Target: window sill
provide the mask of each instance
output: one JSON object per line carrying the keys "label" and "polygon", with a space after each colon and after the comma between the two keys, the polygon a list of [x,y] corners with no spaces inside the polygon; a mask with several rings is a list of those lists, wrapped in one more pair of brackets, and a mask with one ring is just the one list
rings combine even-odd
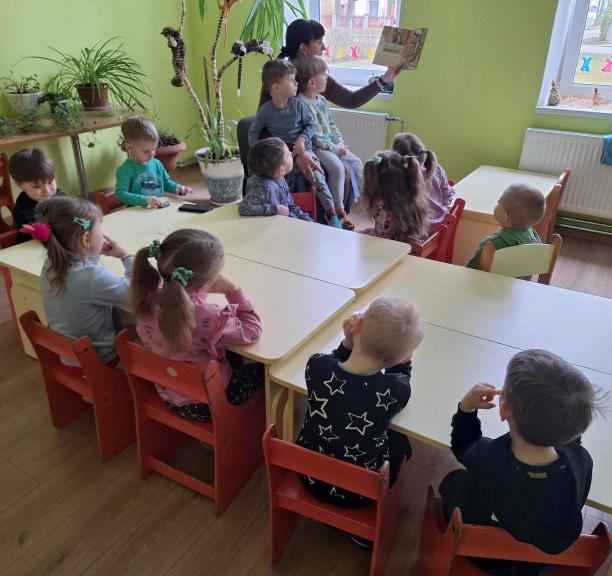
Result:
{"label": "window sill", "polygon": [[[376,100],[392,100],[394,95],[395,94],[391,93],[380,92],[373,98]],[[346,88],[352,91],[359,90],[359,89],[364,87],[365,86],[351,85],[345,85],[345,89]]]}
{"label": "window sill", "polygon": [[536,106],[536,113],[544,114],[583,117],[602,119],[608,120],[612,119],[612,111],[583,109],[561,105],[555,106],[544,106],[540,105]]}

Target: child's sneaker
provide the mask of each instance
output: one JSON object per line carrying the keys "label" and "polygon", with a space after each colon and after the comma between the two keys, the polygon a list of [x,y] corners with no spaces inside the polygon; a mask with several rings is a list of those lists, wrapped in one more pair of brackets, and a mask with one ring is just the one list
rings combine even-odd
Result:
{"label": "child's sneaker", "polygon": [[339,218],[342,228],[346,230],[354,230],[354,225],[351,221],[347,215],[345,215]]}
{"label": "child's sneaker", "polygon": [[325,218],[327,222],[328,225],[335,228],[342,228],[342,226],[338,217],[336,214],[332,214],[334,215],[326,215]]}

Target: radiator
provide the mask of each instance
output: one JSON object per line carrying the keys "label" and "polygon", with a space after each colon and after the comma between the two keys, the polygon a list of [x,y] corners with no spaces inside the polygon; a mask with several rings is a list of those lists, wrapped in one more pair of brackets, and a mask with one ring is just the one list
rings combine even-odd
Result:
{"label": "radiator", "polygon": [[565,168],[570,168],[572,173],[560,206],[563,210],[585,215],[612,219],[612,166],[600,164],[603,141],[603,136],[591,134],[528,128],[526,131],[519,168],[523,170],[554,174],[560,174]]}
{"label": "radiator", "polygon": [[375,113],[342,109],[333,109],[332,113],[334,120],[343,136],[345,142],[351,151],[359,157],[364,162],[372,157],[375,152],[386,149],[387,133],[387,127],[386,114],[382,113]]}

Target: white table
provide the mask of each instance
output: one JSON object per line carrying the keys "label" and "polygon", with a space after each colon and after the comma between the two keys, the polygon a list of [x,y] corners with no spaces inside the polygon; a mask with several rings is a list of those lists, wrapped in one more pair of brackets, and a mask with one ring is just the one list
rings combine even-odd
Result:
{"label": "white table", "polygon": [[[450,444],[450,422],[459,401],[470,387],[479,382],[491,383],[500,389],[503,385],[507,363],[517,350],[511,347],[432,325],[427,324],[424,341],[414,353],[411,383],[412,395],[407,407],[394,418],[392,428],[419,440],[439,447],[448,448]],[[356,303],[347,308],[294,353],[281,361],[271,364],[270,375],[278,400],[272,402],[276,409],[273,413],[285,438],[293,440],[303,420],[306,390],[304,370],[310,354],[332,351],[342,340],[342,319],[364,308],[362,304]],[[597,418],[582,439],[595,461],[589,504],[612,514],[612,422]],[[496,437],[508,432],[507,425],[499,419],[498,409],[479,412],[484,435]],[[612,375],[579,368],[594,384],[612,392]],[[280,389],[286,387],[286,397],[281,397]]]}
{"label": "white table", "polygon": [[479,243],[488,235],[501,227],[493,217],[493,210],[499,198],[505,189],[511,184],[519,182],[524,182],[533,186],[538,189],[546,196],[551,190],[558,179],[558,175],[550,175],[523,171],[491,166],[481,166],[454,186],[457,197],[463,198],[466,202],[465,208],[456,230],[453,262],[463,266],[474,254]]}
{"label": "white table", "polygon": [[205,230],[217,236],[222,242],[226,253],[298,274],[349,288],[358,292],[368,287],[396,264],[402,256],[410,252],[410,245],[399,242],[391,241],[281,216],[259,217],[240,217],[236,204],[219,208],[205,214],[192,216],[191,220],[177,224],[173,219],[162,231],[165,235],[181,227],[191,227]]}

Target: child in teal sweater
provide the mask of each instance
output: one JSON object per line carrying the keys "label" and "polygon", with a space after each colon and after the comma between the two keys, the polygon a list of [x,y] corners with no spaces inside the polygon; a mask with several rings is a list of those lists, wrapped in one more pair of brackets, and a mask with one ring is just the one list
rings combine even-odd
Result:
{"label": "child in teal sweater", "polygon": [[144,117],[134,117],[124,121],[121,126],[123,138],[123,149],[128,153],[128,159],[117,169],[116,178],[116,196],[118,200],[129,206],[138,206],[160,208],[168,205],[163,194],[173,194],[184,195],[193,191],[189,188],[174,182],[159,160],[154,158],[158,140],[158,134],[154,125]]}
{"label": "child in teal sweater", "polygon": [[533,228],[541,220],[545,213],[546,201],[544,195],[537,189],[527,184],[518,183],[508,186],[499,199],[493,211],[494,218],[501,224],[501,229],[486,237],[479,245],[475,254],[467,264],[469,268],[478,269],[483,248],[487,242],[492,242],[497,250],[517,245],[541,243],[541,239]]}

